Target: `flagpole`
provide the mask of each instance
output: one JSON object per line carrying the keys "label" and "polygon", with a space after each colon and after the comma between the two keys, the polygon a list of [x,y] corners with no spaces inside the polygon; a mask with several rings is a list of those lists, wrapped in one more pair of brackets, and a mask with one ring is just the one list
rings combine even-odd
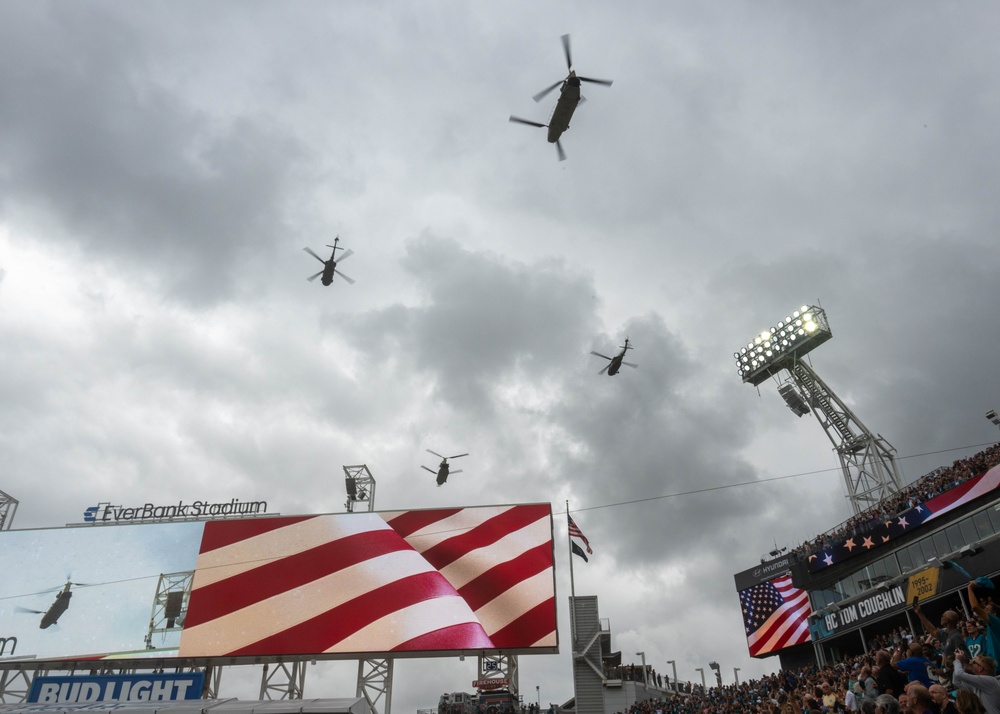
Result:
{"label": "flagpole", "polygon": [[575,586],[573,564],[572,539],[570,535],[569,520],[569,508],[567,499],[566,504],[567,528],[567,536],[570,571],[571,587],[571,597],[570,601],[571,615],[571,638],[574,655],[577,639],[576,617],[575,606]]}

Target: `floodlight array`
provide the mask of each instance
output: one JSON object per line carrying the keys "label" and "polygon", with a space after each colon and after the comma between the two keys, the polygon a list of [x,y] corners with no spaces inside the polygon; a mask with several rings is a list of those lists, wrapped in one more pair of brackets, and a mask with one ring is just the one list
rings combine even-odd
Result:
{"label": "floodlight array", "polygon": [[756,336],[737,352],[734,353],[738,373],[745,382],[749,381],[756,384],[780,369],[785,359],[794,355],[802,356],[832,336],[823,309],[811,306],[803,306],[773,326]]}

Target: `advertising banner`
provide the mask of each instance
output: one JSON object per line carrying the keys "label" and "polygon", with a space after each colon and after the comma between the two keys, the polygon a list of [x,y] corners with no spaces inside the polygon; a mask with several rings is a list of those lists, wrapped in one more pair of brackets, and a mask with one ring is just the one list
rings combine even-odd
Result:
{"label": "advertising banner", "polygon": [[201,672],[186,673],[88,676],[37,676],[33,678],[27,701],[31,703],[54,704],[94,704],[112,702],[155,702],[200,699],[205,674]]}
{"label": "advertising banner", "polygon": [[0,664],[24,660],[181,658],[287,656],[342,658],[412,653],[444,655],[459,650],[496,650],[544,653],[558,652],[551,508],[549,503],[427,510],[177,522],[0,532],[0,639],[3,643]]}
{"label": "advertising banner", "polygon": [[814,639],[822,639],[853,629],[901,610],[906,606],[904,586],[901,584],[869,596],[824,615],[815,621],[812,631]]}

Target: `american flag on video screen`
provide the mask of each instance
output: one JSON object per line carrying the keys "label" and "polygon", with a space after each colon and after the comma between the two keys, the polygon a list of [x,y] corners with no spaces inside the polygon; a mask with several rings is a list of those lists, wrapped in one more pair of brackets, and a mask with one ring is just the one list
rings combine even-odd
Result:
{"label": "american flag on video screen", "polygon": [[286,654],[500,648],[555,647],[556,637],[550,505],[535,505],[217,521],[206,523],[178,656],[242,656]]}
{"label": "american flag on video screen", "polygon": [[793,587],[789,574],[741,591],[740,597],[750,656],[761,656],[794,645],[810,641],[808,620],[811,610],[806,591]]}

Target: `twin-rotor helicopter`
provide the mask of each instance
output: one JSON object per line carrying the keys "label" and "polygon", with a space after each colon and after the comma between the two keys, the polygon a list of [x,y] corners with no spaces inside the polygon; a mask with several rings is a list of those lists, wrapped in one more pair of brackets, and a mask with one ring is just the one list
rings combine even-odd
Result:
{"label": "twin-rotor helicopter", "polygon": [[90,588],[91,584],[68,581],[64,585],[43,592],[56,592],[56,598],[47,610],[43,611],[17,606],[16,611],[24,613],[42,615],[39,627],[41,629],[47,629],[53,625],[57,625],[60,618],[69,607],[73,593],[71,589],[73,586]]}
{"label": "twin-rotor helicopter", "polygon": [[442,459],[437,471],[425,466],[420,467],[436,475],[436,481],[438,486],[442,485],[447,481],[449,474],[461,473],[461,470],[450,471],[450,466],[447,460],[468,456],[468,453],[445,457],[429,449],[425,451]]}
{"label": "twin-rotor helicopter", "polygon": [[567,66],[569,73],[567,77],[555,83],[533,96],[534,101],[538,102],[556,88],[561,86],[559,98],[548,124],[545,124],[511,115],[509,121],[548,129],[547,141],[555,144],[560,162],[566,159],[560,140],[561,135],[568,130],[573,115],[579,104],[585,100],[581,94],[581,81],[610,87],[613,80],[596,79],[577,75],[572,65],[569,34],[561,36]]}

